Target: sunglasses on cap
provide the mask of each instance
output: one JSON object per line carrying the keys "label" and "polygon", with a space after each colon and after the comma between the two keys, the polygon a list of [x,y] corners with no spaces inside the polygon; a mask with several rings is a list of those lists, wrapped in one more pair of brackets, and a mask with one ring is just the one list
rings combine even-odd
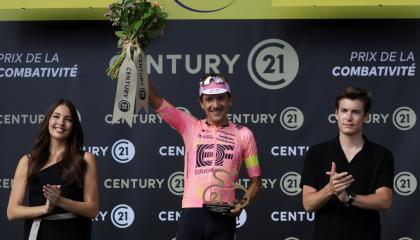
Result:
{"label": "sunglasses on cap", "polygon": [[218,83],[222,83],[229,82],[226,79],[221,76],[208,76],[203,78],[202,78],[199,83],[201,87],[202,86],[206,86],[210,84],[211,82]]}

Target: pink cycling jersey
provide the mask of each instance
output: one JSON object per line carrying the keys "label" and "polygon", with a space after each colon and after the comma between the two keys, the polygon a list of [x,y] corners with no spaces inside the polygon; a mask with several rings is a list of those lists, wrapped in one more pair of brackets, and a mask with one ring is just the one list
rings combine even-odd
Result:
{"label": "pink cycling jersey", "polygon": [[[182,136],[185,146],[184,183],[184,191],[182,205],[183,208],[189,208],[202,207],[203,203],[203,191],[209,186],[221,183],[213,176],[214,169],[222,169],[228,172],[236,173],[234,177],[229,179],[234,182],[231,185],[235,182],[243,161],[244,161],[249,177],[256,177],[261,175],[255,139],[251,131],[247,128],[233,123],[217,128],[207,123],[205,119],[199,120],[187,113],[177,109],[165,100],[163,100],[162,104],[156,111],[163,119],[167,123],[178,131]],[[234,195],[224,196],[224,201],[232,203],[234,199]],[[229,185],[227,178],[224,176],[225,183]]]}

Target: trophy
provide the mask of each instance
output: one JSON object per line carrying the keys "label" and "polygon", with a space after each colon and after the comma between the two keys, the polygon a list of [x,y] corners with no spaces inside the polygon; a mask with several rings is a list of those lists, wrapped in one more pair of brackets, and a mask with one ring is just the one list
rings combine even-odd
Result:
{"label": "trophy", "polygon": [[[217,183],[207,186],[204,190],[202,194],[203,203],[203,207],[213,212],[220,213],[224,215],[232,215],[231,210],[235,208],[235,204],[239,204],[239,207],[242,208],[246,207],[249,203],[249,194],[246,188],[241,185],[234,182],[234,180],[237,176],[236,172],[230,172],[219,168],[213,169],[213,176]],[[240,201],[236,200],[236,190],[242,191],[244,193]]]}
{"label": "trophy", "polygon": [[163,12],[163,7],[155,1],[151,2],[147,0],[120,0],[109,5],[109,12],[105,15],[112,23],[112,25],[121,28],[114,34],[119,38],[118,45],[122,50],[120,54],[107,71],[107,74],[113,79],[118,81],[117,86],[112,122],[117,123],[122,117],[131,128],[134,113],[143,108],[148,112],[148,81],[146,56],[144,50],[149,44],[150,40],[162,35],[164,25],[167,17],[167,13]]}

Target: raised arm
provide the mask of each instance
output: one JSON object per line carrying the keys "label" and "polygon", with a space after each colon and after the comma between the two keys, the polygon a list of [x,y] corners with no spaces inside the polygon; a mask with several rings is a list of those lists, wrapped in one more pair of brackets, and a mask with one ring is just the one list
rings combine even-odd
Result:
{"label": "raised arm", "polygon": [[[162,97],[161,97],[158,95],[153,83],[149,78],[148,86],[149,84],[149,96],[148,100],[150,105],[152,106],[155,111],[157,109],[161,106],[162,102]],[[128,41],[129,43],[128,39],[126,39],[123,44],[125,49],[126,46],[127,48]]]}

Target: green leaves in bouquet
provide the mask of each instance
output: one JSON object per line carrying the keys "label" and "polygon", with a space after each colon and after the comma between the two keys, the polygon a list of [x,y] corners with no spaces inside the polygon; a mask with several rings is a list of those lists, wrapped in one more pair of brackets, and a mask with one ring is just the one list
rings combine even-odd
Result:
{"label": "green leaves in bouquet", "polygon": [[111,78],[116,79],[118,75],[118,71],[121,64],[125,57],[125,52],[122,44],[127,41],[137,44],[144,50],[149,44],[151,39],[153,39],[163,34],[163,29],[168,15],[163,11],[161,6],[156,1],[152,2],[145,0],[119,0],[118,2],[112,3],[109,7],[110,11],[106,15],[112,23],[112,25],[121,28],[114,34],[119,38],[118,43],[118,47],[123,49],[119,57],[107,71]]}

